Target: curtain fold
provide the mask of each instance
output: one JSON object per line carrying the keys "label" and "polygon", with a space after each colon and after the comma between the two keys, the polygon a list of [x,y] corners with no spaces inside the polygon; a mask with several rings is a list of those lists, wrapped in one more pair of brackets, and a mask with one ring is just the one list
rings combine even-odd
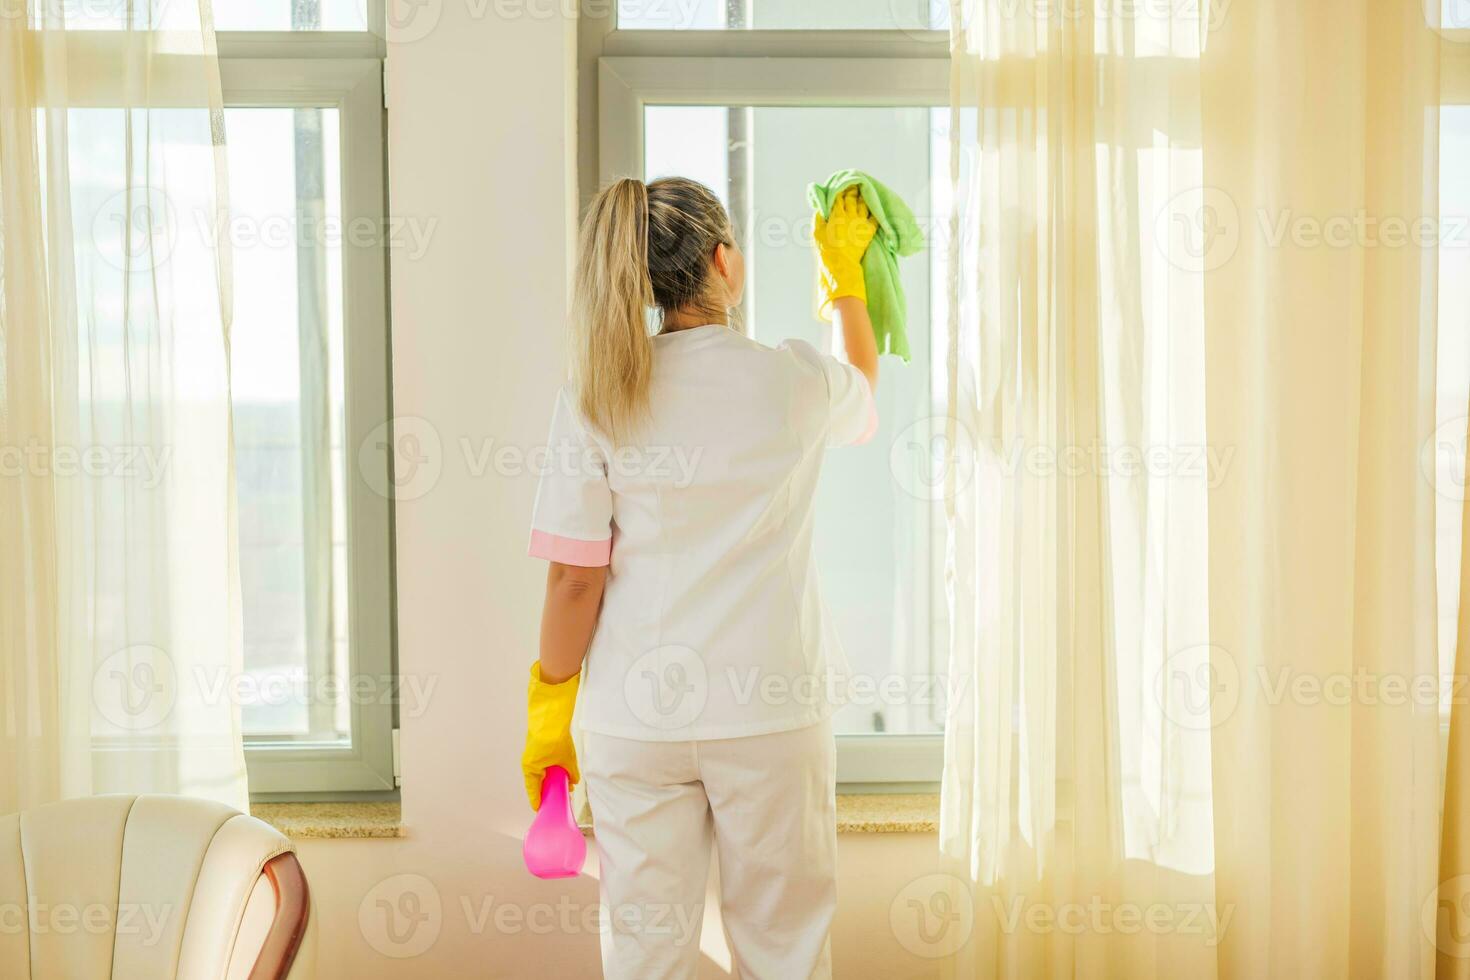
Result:
{"label": "curtain fold", "polygon": [[[1436,954],[1436,976],[1444,980],[1462,980],[1470,976],[1470,930],[1465,929],[1466,917],[1470,915],[1470,702],[1462,686],[1452,703],[1447,746],[1437,888],[1420,912],[1428,930],[1433,930]],[[1460,555],[1457,563],[1458,603],[1453,665],[1449,674],[1453,682],[1470,675],[1470,575],[1470,521],[1464,521],[1462,509]],[[1465,452],[1470,446],[1464,438],[1465,416],[1459,416],[1459,448]],[[1470,495],[1463,495],[1462,507],[1470,510]],[[1470,468],[1470,454],[1462,458],[1462,464]]]}
{"label": "curtain fold", "polygon": [[[947,728],[941,848],[974,900],[975,934],[950,960],[960,976],[1430,976],[1436,949],[1421,912],[1436,892],[1440,804],[1433,486],[1422,477],[1418,455],[1435,426],[1436,248],[1413,229],[1436,220],[1440,37],[1416,0],[1028,5],[972,0],[952,5],[952,174],[956,177],[949,334],[950,478],[951,687],[965,692]],[[1008,913],[1035,903],[1057,920],[1031,926]]]}
{"label": "curtain fold", "polygon": [[0,813],[99,792],[168,792],[215,798],[242,808],[248,804],[234,679],[240,675],[241,645],[229,377],[230,273],[226,237],[223,108],[209,4],[141,0],[89,8],[52,0],[0,0],[0,455],[0,713]]}
{"label": "curtain fold", "polygon": [[[1436,221],[1437,207],[1438,40],[1417,2],[1322,5],[1236,5],[1218,39],[1219,69],[1208,74],[1204,132],[1207,181],[1227,189],[1245,224],[1236,256],[1206,278],[1211,439],[1261,445],[1239,459],[1238,482],[1211,498],[1211,601],[1217,639],[1242,677],[1241,710],[1215,727],[1220,867],[1234,870],[1218,897],[1239,907],[1238,929],[1221,950],[1232,975],[1283,971],[1353,976],[1427,975],[1434,955],[1419,922],[1423,900],[1433,892],[1438,812],[1438,698],[1419,694],[1421,681],[1436,691],[1433,488],[1420,474],[1417,454],[1434,427],[1435,246],[1394,239],[1394,222]],[[1306,682],[1303,694],[1281,684]]]}
{"label": "curtain fold", "polygon": [[[1449,713],[1437,889],[1421,910],[1425,927],[1435,937],[1437,977],[1470,979],[1470,539],[1470,523],[1464,519],[1470,505],[1465,476],[1470,470],[1470,443],[1467,439],[1467,420],[1470,416],[1470,251],[1461,237],[1458,248],[1442,249],[1440,261],[1441,330],[1437,363],[1439,370],[1439,424],[1431,451],[1422,458],[1439,491],[1439,548],[1437,559],[1440,582],[1441,673],[1448,681],[1442,688],[1442,705]],[[1448,185],[1440,190],[1446,220],[1464,220],[1470,193]],[[1465,160],[1464,148],[1470,145],[1470,135],[1464,126],[1446,142],[1450,159]],[[1462,102],[1454,110],[1462,120],[1470,119],[1470,108]],[[1462,43],[1458,52],[1444,54],[1465,60],[1468,49]]]}

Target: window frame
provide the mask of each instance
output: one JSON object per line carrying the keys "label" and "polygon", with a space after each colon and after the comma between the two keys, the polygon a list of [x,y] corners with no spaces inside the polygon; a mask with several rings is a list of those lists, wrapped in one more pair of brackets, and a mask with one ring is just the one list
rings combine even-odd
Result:
{"label": "window frame", "polygon": [[[648,104],[786,105],[948,105],[949,35],[944,31],[824,30],[618,30],[612,17],[583,17],[579,25],[578,168],[580,202],[584,208],[602,182],[617,174],[642,173],[643,107]],[[841,791],[902,788],[939,782],[943,761],[943,735],[838,735],[838,779]],[[1441,105],[1470,105],[1470,29],[1441,29]],[[914,86],[900,98],[894,97],[900,85]]]}
{"label": "window frame", "polygon": [[[384,234],[371,245],[342,243],[344,391],[344,459],[348,538],[347,584],[349,680],[374,678],[373,697],[350,704],[351,736],[347,744],[291,739],[246,738],[245,753],[252,801],[276,801],[393,795],[396,790],[396,667],[391,500],[371,487],[360,452],[375,430],[392,421],[387,287],[388,256]],[[216,39],[225,107],[332,108],[339,112],[341,217],[345,228],[364,221],[388,232],[383,83],[385,44],[374,32],[219,32]],[[391,486],[391,454],[384,451],[372,476],[378,487]],[[376,681],[391,679],[386,689]]]}
{"label": "window frame", "polygon": [[[946,107],[949,103],[949,36],[947,31],[854,30],[617,30],[610,18],[583,18],[579,26],[578,171],[581,203],[584,208],[600,185],[618,175],[643,173],[644,107],[651,105]],[[837,778],[840,792],[935,790],[942,774],[945,734],[837,734]]]}
{"label": "window frame", "polygon": [[[1440,30],[1440,107],[1470,106],[1470,29],[1458,28]],[[1442,752],[1448,752],[1451,718],[1450,714],[1442,704],[1439,716],[1440,747]],[[1442,163],[1437,177],[1443,179]]]}

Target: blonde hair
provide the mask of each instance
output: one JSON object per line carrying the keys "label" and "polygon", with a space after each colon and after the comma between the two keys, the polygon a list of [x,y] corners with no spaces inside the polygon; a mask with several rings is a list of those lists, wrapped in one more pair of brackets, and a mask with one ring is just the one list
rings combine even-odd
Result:
{"label": "blonde hair", "polygon": [[571,316],[573,358],[572,378],[582,416],[601,431],[613,437],[625,435],[646,417],[653,361],[647,311],[655,308],[660,316],[678,310],[718,312],[708,304],[711,259],[718,244],[734,245],[733,231],[723,206],[707,187],[686,178],[661,178],[648,184],[626,177],[601,190],[591,203],[580,229]]}

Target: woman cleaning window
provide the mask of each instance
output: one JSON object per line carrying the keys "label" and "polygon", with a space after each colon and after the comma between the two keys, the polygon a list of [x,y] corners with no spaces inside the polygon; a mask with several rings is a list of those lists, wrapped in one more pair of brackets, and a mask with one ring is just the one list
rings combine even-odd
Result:
{"label": "woman cleaning window", "polygon": [[[687,179],[664,178],[651,183],[622,179],[596,196],[581,228],[573,305],[574,377],[556,401],[547,468],[537,497],[530,551],[550,561],[538,662],[531,669],[528,739],[522,762],[532,808],[540,806],[543,776],[550,765],[587,778],[607,921],[601,949],[607,978],[693,978],[711,845],[719,856],[721,910],[740,977],[791,978],[830,976],[829,931],[835,908],[835,769],[830,715],[841,699],[842,649],[822,602],[812,555],[813,503],[825,447],[866,442],[876,429],[877,349],[868,313],[861,260],[876,227],[856,188],[843,193],[813,229],[821,261],[823,301],[842,336],[846,363],[797,340],[770,348],[741,335],[729,322],[744,287],[744,262],[722,205],[706,187]],[[584,754],[577,760],[571,732],[574,702]],[[657,313],[659,331],[650,335],[648,310]]]}

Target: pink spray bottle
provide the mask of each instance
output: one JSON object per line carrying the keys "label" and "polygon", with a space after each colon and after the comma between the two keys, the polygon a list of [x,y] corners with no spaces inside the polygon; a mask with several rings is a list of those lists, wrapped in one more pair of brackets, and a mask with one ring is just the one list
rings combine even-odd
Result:
{"label": "pink spray bottle", "polygon": [[561,766],[549,766],[544,774],[540,807],[524,839],[523,855],[526,866],[533,875],[545,879],[574,877],[581,873],[586,857],[586,841],[576,823],[572,812],[569,773]]}

